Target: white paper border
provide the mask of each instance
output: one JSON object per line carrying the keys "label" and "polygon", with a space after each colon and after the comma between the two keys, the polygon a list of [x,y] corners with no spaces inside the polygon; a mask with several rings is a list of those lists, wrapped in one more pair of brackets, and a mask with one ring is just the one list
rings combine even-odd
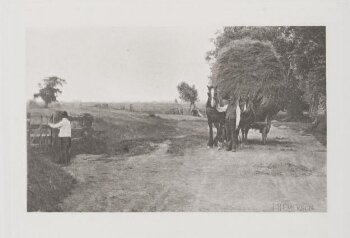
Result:
{"label": "white paper border", "polygon": [[[72,0],[34,0],[30,1],[7,1],[1,4],[1,90],[0,99],[1,112],[0,200],[1,209],[0,237],[195,237],[350,237],[349,227],[350,207],[347,202],[350,197],[347,182],[350,178],[347,170],[350,166],[348,152],[348,137],[349,107],[346,98],[349,94],[349,70],[347,66],[349,47],[348,13],[350,9],[347,1],[289,1],[283,0],[249,1],[153,1]],[[328,196],[327,213],[196,213],[26,213],[26,186],[25,85],[25,31],[26,27],[136,26],[188,26],[190,25],[325,25],[327,29],[327,74],[328,116],[328,154],[327,158]]]}

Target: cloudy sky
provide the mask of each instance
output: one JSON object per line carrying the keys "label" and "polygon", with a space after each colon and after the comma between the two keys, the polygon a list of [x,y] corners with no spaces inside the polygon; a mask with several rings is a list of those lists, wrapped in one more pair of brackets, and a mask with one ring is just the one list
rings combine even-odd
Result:
{"label": "cloudy sky", "polygon": [[204,58],[207,51],[214,47],[209,38],[214,38],[219,27],[148,27],[111,28],[28,28],[26,36],[27,83],[27,99],[31,98],[38,88],[37,84],[44,78],[53,75],[66,79],[68,83],[64,85],[63,92],[59,99],[63,101],[79,100],[86,101],[104,101],[108,102],[129,101],[172,101],[178,97],[176,87],[179,82],[185,81],[191,84],[195,84],[199,91],[199,96],[202,103],[206,98],[206,86],[208,81],[209,67]]}

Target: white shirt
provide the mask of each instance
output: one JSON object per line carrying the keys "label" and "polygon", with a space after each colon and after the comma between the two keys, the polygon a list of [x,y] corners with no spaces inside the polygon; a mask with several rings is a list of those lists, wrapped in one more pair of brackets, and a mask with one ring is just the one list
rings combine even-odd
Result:
{"label": "white shirt", "polygon": [[59,128],[59,132],[58,137],[71,137],[71,125],[70,121],[66,118],[63,118],[59,123],[55,124],[50,124],[49,122],[49,126],[53,128]]}
{"label": "white shirt", "polygon": [[[237,102],[236,113],[236,127],[238,128],[240,121],[241,114],[241,110],[238,103]],[[226,112],[228,107],[228,104],[227,104],[223,106],[217,105],[217,107],[216,108],[218,112]],[[244,110],[246,109],[246,105],[244,109]]]}

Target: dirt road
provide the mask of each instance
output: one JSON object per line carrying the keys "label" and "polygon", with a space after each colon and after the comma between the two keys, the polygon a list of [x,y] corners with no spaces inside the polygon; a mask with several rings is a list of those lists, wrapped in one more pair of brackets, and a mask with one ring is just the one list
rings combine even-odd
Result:
{"label": "dirt road", "polygon": [[[260,144],[260,133],[253,131],[248,134],[249,144],[241,146],[236,153],[207,148],[205,139],[198,145],[186,148],[183,155],[175,155],[167,152],[174,141],[167,140],[155,145],[156,149],[150,153],[136,156],[79,155],[73,159],[73,163],[64,169],[75,177],[78,183],[69,197],[65,199],[61,205],[63,211],[169,211],[262,211],[293,212],[326,211],[326,148],[315,139],[312,135],[306,134],[299,128],[293,129],[287,124],[282,125],[276,122],[272,126],[268,139],[268,144],[264,146]],[[200,134],[205,134],[207,130],[206,122],[197,122],[196,130]],[[189,126],[190,121],[181,121],[178,126],[181,130]],[[193,135],[185,133],[177,138],[186,138],[190,140]]]}

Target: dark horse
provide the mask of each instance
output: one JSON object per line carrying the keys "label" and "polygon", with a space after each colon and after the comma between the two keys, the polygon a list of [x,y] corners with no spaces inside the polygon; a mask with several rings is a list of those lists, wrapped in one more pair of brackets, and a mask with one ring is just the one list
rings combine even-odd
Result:
{"label": "dark horse", "polygon": [[253,100],[249,100],[249,96],[247,99],[242,102],[240,102],[244,105],[244,109],[242,111],[238,130],[241,130],[242,136],[242,142],[243,144],[247,143],[247,136],[249,131],[252,127],[251,128],[252,123],[256,120],[256,116],[255,111],[251,102]]}
{"label": "dark horse", "polygon": [[271,101],[265,100],[261,97],[256,96],[253,100],[248,100],[247,105],[247,109],[242,113],[241,117],[240,128],[242,132],[242,142],[247,144],[247,137],[249,129],[259,130],[262,135],[262,143],[266,145],[267,135],[270,131],[271,125],[271,121],[272,115],[276,114],[279,110],[279,107],[275,106],[270,106],[276,104],[271,104]]}
{"label": "dark horse", "polygon": [[[222,144],[223,137],[222,135],[225,122],[225,118],[226,112],[219,112],[217,109],[218,102],[217,95],[217,89],[216,87],[208,86],[208,99],[206,105],[206,112],[209,128],[209,136],[208,145],[209,147],[218,146],[218,145],[219,140]],[[213,124],[217,130],[217,133],[214,139],[213,138]]]}

